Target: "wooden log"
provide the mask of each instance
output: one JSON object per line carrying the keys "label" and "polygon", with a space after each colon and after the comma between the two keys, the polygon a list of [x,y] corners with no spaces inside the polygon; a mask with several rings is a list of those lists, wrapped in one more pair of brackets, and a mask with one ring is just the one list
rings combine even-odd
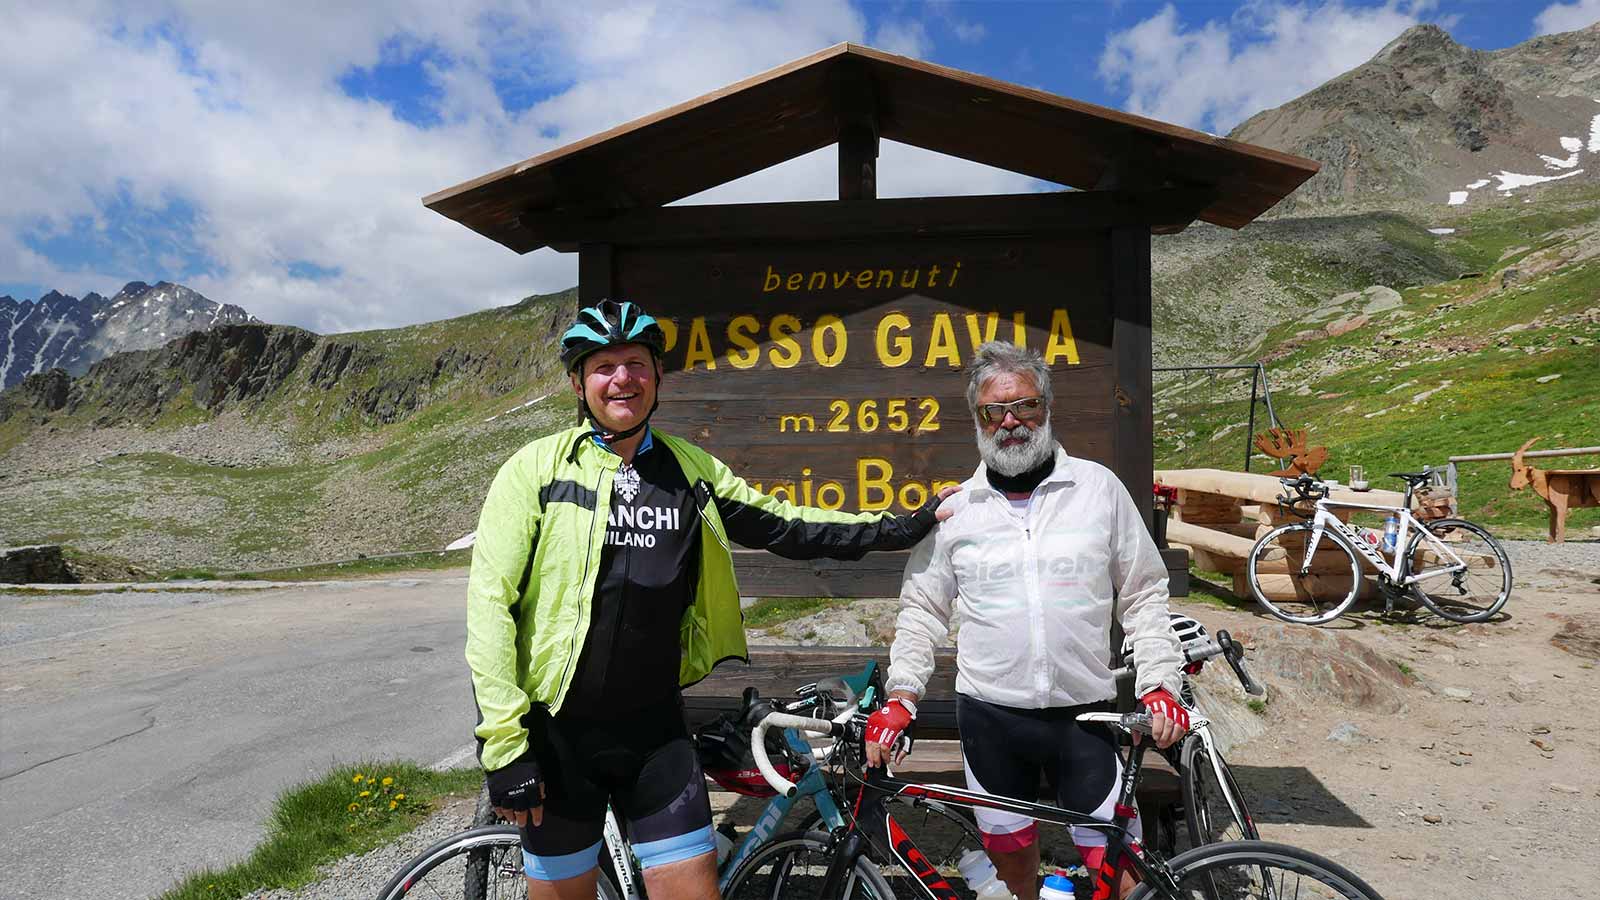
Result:
{"label": "wooden log", "polygon": [[[1258,530],[1257,537],[1263,534],[1272,527],[1284,524],[1310,521],[1306,518],[1295,514],[1276,505],[1261,504],[1256,520],[1261,526],[1266,526],[1265,530]],[[1349,523],[1353,510],[1335,508],[1329,511],[1341,521]]]}
{"label": "wooden log", "polygon": [[[1315,575],[1330,575],[1347,574],[1351,571],[1349,557],[1341,550],[1320,548],[1313,557],[1310,572]],[[1298,573],[1302,555],[1296,552],[1292,557],[1284,556],[1259,562],[1257,566],[1258,574],[1287,575],[1292,571]]]}
{"label": "wooden log", "polygon": [[1239,501],[1234,498],[1218,494],[1180,489],[1172,518],[1177,521],[1206,525],[1218,523],[1236,523],[1240,520]]}
{"label": "wooden log", "polygon": [[1205,550],[1214,554],[1241,559],[1247,558],[1254,544],[1252,540],[1186,522],[1168,522],[1168,540],[1176,540],[1198,550]]}
{"label": "wooden log", "polygon": [[[1225,495],[1266,505],[1276,505],[1285,488],[1276,477],[1212,469],[1183,469],[1179,470],[1155,470],[1156,482],[1174,487]],[[1336,501],[1399,506],[1405,501],[1402,493],[1383,490],[1357,492],[1344,488],[1335,488],[1330,497]]]}
{"label": "wooden log", "polygon": [[[685,716],[692,728],[723,714],[738,711],[744,687],[755,686],[762,696],[792,697],[795,688],[831,676],[857,675],[872,660],[885,672],[889,662],[888,647],[807,647],[772,645],[750,646],[750,664],[734,659],[721,664],[705,679],[684,690]],[[935,650],[935,668],[924,696],[918,703],[918,736],[926,739],[956,738],[954,685],[956,666],[954,647]]]}
{"label": "wooden log", "polygon": [[[1351,580],[1349,576],[1311,574],[1305,578],[1283,574],[1264,574],[1258,579],[1263,593],[1271,600],[1290,600],[1314,597],[1331,601],[1340,598],[1348,592]],[[1376,581],[1362,576],[1358,599],[1372,599],[1378,595]],[[1241,596],[1252,597],[1248,575],[1242,573],[1234,577],[1234,591]]]}
{"label": "wooden log", "polygon": [[1206,550],[1196,549],[1192,552],[1196,566],[1206,571],[1217,572],[1230,575],[1243,571],[1246,560],[1238,557],[1216,554]]}
{"label": "wooden log", "polygon": [[[1414,554],[1412,566],[1413,570],[1436,567],[1455,564],[1430,548],[1422,547]],[[1469,569],[1490,570],[1498,568],[1498,559],[1492,554],[1457,553],[1461,560],[1466,563]]]}

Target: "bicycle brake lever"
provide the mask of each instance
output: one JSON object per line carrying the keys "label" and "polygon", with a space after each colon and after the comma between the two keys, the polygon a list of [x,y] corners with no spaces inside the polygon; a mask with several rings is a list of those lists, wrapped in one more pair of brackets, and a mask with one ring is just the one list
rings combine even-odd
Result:
{"label": "bicycle brake lever", "polygon": [[1243,664],[1243,646],[1225,630],[1219,630],[1216,641],[1223,647],[1223,655],[1249,695],[1260,696],[1265,694],[1265,688],[1251,676]]}

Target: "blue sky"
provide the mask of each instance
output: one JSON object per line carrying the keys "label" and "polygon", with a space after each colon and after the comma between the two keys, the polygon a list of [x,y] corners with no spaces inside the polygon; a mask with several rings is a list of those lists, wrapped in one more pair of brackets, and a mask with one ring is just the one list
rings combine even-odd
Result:
{"label": "blue sky", "polygon": [[[422,208],[420,197],[846,39],[1217,133],[1357,65],[1411,24],[1435,22],[1469,47],[1495,49],[1600,20],[1600,0],[1275,0],[1008,2],[781,0],[588,3],[401,0],[361,7],[293,0],[268,5],[155,0],[134,4],[84,1],[19,6],[0,35],[0,158],[0,293],[27,300],[52,290],[113,292],[128,280],[179,281],[266,319],[330,331],[399,325],[459,314],[574,284],[575,259],[546,250],[520,257]],[[883,149],[881,194],[926,195],[1036,190],[1040,184],[1003,172],[897,145]],[[833,151],[825,150],[709,192],[703,201],[825,199],[833,188]]]}

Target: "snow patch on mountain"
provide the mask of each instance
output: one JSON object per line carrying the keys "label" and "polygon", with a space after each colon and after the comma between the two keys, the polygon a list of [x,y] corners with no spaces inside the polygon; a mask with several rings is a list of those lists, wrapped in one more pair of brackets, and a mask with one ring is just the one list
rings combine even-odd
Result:
{"label": "snow patch on mountain", "polygon": [[0,390],[16,384],[28,375],[59,367],[74,375],[82,374],[96,361],[119,351],[154,348],[166,343],[169,335],[181,335],[218,325],[259,321],[237,305],[219,304],[182,285],[166,282],[153,285],[137,281],[128,283],[111,299],[92,292],[80,298],[52,291],[34,301],[0,297]]}

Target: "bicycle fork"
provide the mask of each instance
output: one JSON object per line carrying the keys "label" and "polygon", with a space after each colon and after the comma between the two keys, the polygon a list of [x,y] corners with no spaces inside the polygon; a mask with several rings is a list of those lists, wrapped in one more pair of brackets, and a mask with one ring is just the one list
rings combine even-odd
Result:
{"label": "bicycle fork", "polygon": [[[1125,869],[1134,873],[1139,881],[1152,883],[1152,887],[1176,895],[1176,885],[1163,860],[1152,863],[1143,852],[1138,842],[1131,837],[1128,828],[1137,817],[1136,792],[1144,756],[1152,741],[1147,737],[1131,748],[1123,773],[1112,820],[1105,852],[1098,870],[1094,875],[1092,900],[1115,900],[1120,897],[1121,871]],[[1127,836],[1124,841],[1117,836]]]}

